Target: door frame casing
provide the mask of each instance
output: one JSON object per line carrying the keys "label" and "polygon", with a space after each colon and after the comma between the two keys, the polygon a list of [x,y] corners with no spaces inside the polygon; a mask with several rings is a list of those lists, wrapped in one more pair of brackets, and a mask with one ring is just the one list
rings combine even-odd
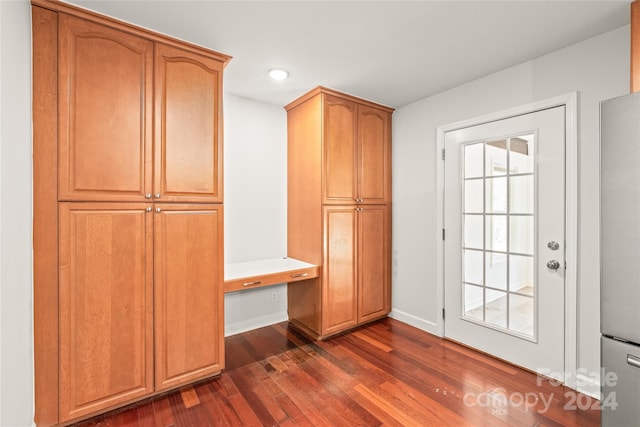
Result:
{"label": "door frame casing", "polygon": [[[539,101],[438,127],[437,132],[437,151],[439,159],[436,166],[436,192],[437,198],[436,211],[436,223],[438,236],[444,229],[444,206],[445,184],[444,180],[445,162],[443,156],[439,154],[444,152],[445,134],[452,131],[531,113],[542,110],[561,106],[565,107],[565,257],[566,263],[565,284],[564,349],[564,385],[576,390],[577,352],[577,277],[578,243],[578,121],[577,111],[578,105],[578,92],[572,92],[567,94]],[[436,313],[442,313],[444,309],[445,281],[444,260],[444,238],[437,246],[437,275]],[[444,337],[445,328],[443,316],[438,316],[436,324],[436,332],[439,336]]]}

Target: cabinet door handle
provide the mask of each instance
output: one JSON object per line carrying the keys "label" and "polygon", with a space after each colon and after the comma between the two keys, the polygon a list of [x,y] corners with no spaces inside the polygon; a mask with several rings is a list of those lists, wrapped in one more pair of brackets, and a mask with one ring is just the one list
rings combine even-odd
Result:
{"label": "cabinet door handle", "polygon": [[145,199],[150,199],[152,198],[152,194],[150,193],[146,193],[145,195]]}
{"label": "cabinet door handle", "polygon": [[161,197],[161,194],[159,193],[155,193],[155,198],[157,199]]}
{"label": "cabinet door handle", "polygon": [[146,212],[152,212],[152,208],[151,207],[147,207],[146,210]]}
{"label": "cabinet door handle", "polygon": [[297,274],[293,274],[292,273],[291,278],[295,278],[304,277],[308,276],[308,273],[295,273]]}
{"label": "cabinet door handle", "polygon": [[243,283],[243,287],[246,287],[260,284],[262,282],[260,281],[256,281],[252,282],[249,282]]}
{"label": "cabinet door handle", "polygon": [[155,212],[158,213],[160,213],[162,211],[161,208],[157,207],[159,208],[156,208]]}

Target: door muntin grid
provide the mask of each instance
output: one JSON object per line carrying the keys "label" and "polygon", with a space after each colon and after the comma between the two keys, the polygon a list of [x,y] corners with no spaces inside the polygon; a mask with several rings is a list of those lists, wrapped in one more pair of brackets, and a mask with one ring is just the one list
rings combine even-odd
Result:
{"label": "door muntin grid", "polygon": [[535,261],[536,211],[536,144],[534,131],[503,138],[461,144],[462,162],[462,284],[462,319],[466,320],[522,338],[533,341],[537,340],[537,299]]}

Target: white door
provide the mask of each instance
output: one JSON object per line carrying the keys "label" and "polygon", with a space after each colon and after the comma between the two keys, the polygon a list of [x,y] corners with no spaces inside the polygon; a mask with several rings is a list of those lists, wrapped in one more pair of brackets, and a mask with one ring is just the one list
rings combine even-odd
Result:
{"label": "white door", "polygon": [[528,369],[564,380],[565,193],[565,106],[561,106],[447,132],[444,141],[446,156],[444,167],[444,222],[446,233],[444,244],[445,316],[445,336]]}

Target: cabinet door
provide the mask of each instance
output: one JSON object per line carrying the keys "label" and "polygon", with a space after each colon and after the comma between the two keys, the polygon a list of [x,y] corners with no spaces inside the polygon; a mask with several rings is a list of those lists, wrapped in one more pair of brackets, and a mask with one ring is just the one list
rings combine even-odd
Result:
{"label": "cabinet door", "polygon": [[390,202],[391,185],[391,113],[367,106],[358,105],[358,198],[364,203],[384,204]]}
{"label": "cabinet door", "polygon": [[64,421],[111,407],[153,392],[153,298],[152,215],[143,204],[61,203],[59,221],[60,249],[59,253],[60,363],[59,379],[60,389],[60,422]]}
{"label": "cabinet door", "polygon": [[324,121],[323,126],[324,134],[324,203],[354,203],[357,193],[357,175],[356,171],[357,159],[356,151],[357,113],[357,103],[329,95],[324,95]]}
{"label": "cabinet door", "polygon": [[223,291],[223,208],[219,205],[170,205],[156,204],[154,223],[155,233],[155,272],[156,390],[166,389],[174,386],[218,373],[224,366]]}
{"label": "cabinet door", "polygon": [[223,62],[202,55],[157,43],[155,54],[155,103],[155,157],[154,194],[160,194],[160,201],[207,202],[222,202],[222,110],[221,99]]}
{"label": "cabinet door", "polygon": [[150,41],[99,24],[60,14],[59,35],[59,184],[59,200],[116,201],[144,201],[151,188],[152,89],[153,45]]}
{"label": "cabinet door", "polygon": [[358,214],[358,323],[364,322],[384,316],[390,312],[390,218],[388,206],[363,206]]}
{"label": "cabinet door", "polygon": [[324,208],[325,243],[324,248],[323,278],[324,284],[322,291],[323,295],[322,314],[323,336],[357,325],[356,257],[357,243],[356,235],[357,231],[357,215],[356,208],[352,206],[344,207],[329,207]]}

